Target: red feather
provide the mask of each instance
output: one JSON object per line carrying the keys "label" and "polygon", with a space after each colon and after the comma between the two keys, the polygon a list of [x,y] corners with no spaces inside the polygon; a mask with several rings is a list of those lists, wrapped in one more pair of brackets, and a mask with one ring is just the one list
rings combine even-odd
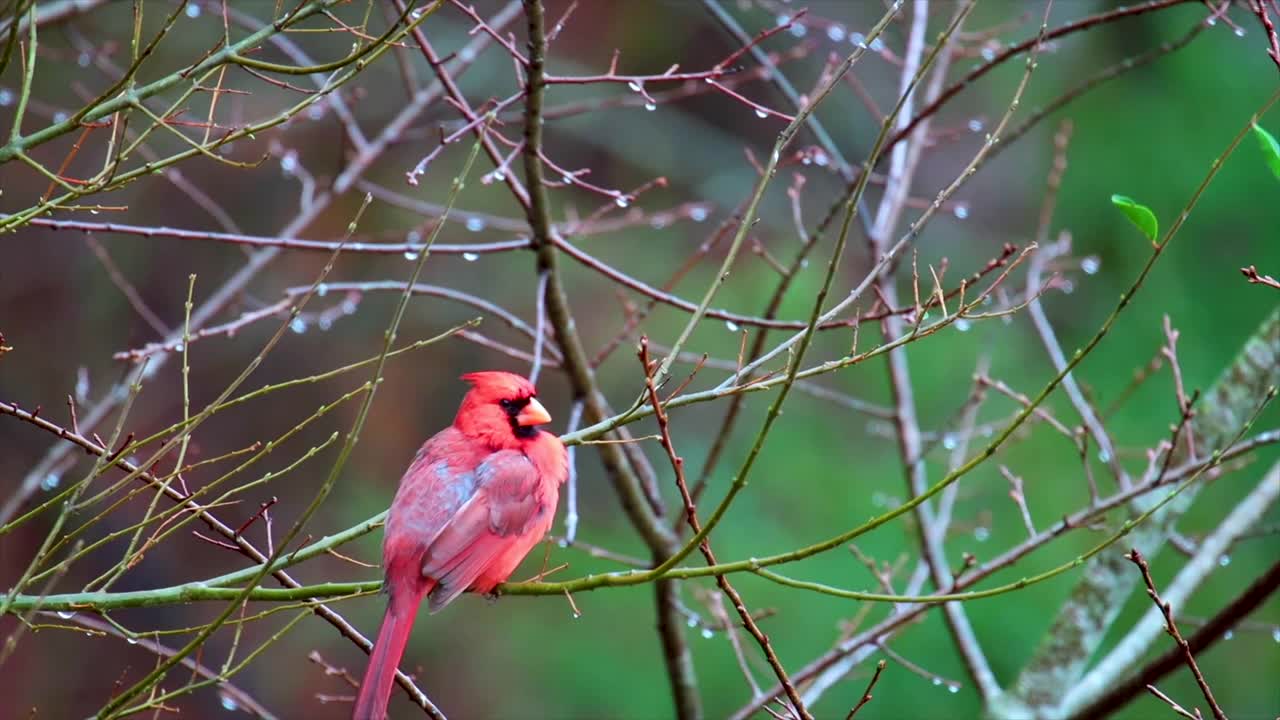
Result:
{"label": "red feather", "polygon": [[533,427],[551,420],[535,398],[534,386],[522,377],[505,372],[477,372],[462,377],[474,386],[463,400],[453,425],[428,439],[402,478],[386,522],[383,556],[388,606],[353,710],[353,720],[383,720],[395,675],[423,596],[428,597],[430,613],[438,611],[464,591],[487,593],[506,580],[553,523],[560,485],[567,477],[567,452],[556,436]]}

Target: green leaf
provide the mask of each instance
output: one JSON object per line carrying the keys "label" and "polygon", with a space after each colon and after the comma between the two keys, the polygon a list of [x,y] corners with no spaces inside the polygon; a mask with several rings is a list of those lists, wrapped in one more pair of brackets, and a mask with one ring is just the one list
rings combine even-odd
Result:
{"label": "green leaf", "polygon": [[1121,210],[1135,226],[1147,236],[1153,243],[1157,242],[1159,234],[1157,219],[1153,212],[1147,207],[1126,196],[1113,194],[1110,201]]}
{"label": "green leaf", "polygon": [[1280,180],[1280,145],[1274,136],[1256,124],[1252,124],[1252,129],[1259,142],[1264,159],[1275,177]]}

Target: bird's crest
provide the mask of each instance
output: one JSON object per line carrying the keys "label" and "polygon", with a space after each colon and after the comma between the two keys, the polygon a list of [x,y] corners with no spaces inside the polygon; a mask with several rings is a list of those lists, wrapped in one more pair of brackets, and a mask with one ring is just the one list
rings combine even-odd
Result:
{"label": "bird's crest", "polygon": [[480,371],[465,374],[461,376],[462,380],[471,384],[474,391],[487,397],[502,398],[516,398],[531,397],[537,394],[533,385],[525,377],[504,371]]}

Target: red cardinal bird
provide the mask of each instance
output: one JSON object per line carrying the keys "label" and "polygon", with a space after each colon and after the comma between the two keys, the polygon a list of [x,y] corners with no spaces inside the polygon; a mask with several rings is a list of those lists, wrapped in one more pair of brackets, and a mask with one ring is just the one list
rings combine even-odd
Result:
{"label": "red cardinal bird", "polygon": [[531,549],[545,536],[553,522],[559,489],[568,472],[566,448],[555,435],[536,428],[552,419],[535,397],[535,387],[525,378],[505,372],[487,371],[464,375],[462,379],[472,384],[452,425],[426,441],[402,478],[386,522],[383,551],[387,608],[354,707],[353,720],[383,720],[394,678],[423,596],[429,597],[429,611],[435,613],[464,591],[486,593],[507,579]]}

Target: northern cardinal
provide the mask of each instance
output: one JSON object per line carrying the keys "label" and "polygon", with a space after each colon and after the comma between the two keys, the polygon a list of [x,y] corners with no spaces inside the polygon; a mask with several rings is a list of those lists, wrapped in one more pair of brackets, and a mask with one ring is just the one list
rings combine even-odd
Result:
{"label": "northern cardinal", "polygon": [[387,517],[383,552],[387,608],[354,707],[353,720],[383,720],[396,671],[424,595],[433,614],[466,590],[487,593],[506,580],[552,525],[560,486],[568,474],[567,451],[559,438],[536,427],[552,420],[535,396],[535,388],[527,379],[507,372],[485,371],[462,376],[472,387],[463,400],[453,424],[426,441],[403,476]]}

